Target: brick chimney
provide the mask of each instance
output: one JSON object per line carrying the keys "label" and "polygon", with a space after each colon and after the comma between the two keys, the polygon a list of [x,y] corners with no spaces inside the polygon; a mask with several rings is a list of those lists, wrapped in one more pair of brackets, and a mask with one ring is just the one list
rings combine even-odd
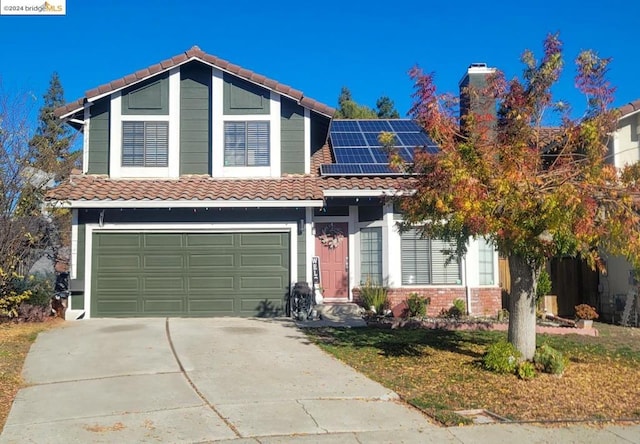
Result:
{"label": "brick chimney", "polygon": [[496,72],[496,68],[489,68],[486,63],[472,63],[468,68],[466,73],[459,82],[460,98],[460,126],[464,127],[464,121],[463,117],[470,111],[480,115],[491,115],[494,123],[497,116],[495,99],[481,95],[488,85],[487,80],[488,76]]}

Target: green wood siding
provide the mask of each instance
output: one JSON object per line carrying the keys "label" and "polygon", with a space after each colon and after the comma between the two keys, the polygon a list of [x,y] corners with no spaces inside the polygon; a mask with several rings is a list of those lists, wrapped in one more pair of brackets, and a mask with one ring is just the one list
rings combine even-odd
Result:
{"label": "green wood siding", "polygon": [[282,314],[289,283],[289,233],[120,233],[114,232],[93,234],[92,300],[91,315],[97,317],[153,316],[276,316]]}
{"label": "green wood siding", "polygon": [[194,62],[181,66],[180,120],[180,174],[208,174],[211,170],[211,86],[212,72],[210,67],[202,64]]}
{"label": "green wood siding", "polygon": [[305,170],[305,162],[304,141],[305,137],[304,128],[304,108],[293,101],[283,97],[281,103],[281,170],[282,174],[304,174]]}
{"label": "green wood siding", "polygon": [[[76,279],[84,280],[85,276],[85,242],[86,228],[84,224],[79,224],[77,232],[78,233],[77,244],[76,269]],[[84,293],[71,295],[71,307],[74,309],[84,309]]]}
{"label": "green wood siding", "polygon": [[123,90],[121,102],[123,116],[130,115],[169,115],[169,73],[164,73]]}
{"label": "green wood siding", "polygon": [[311,112],[311,153],[314,153],[321,148],[327,142],[330,119],[317,113]]}
{"label": "green wood siding", "polygon": [[89,145],[89,151],[87,171],[90,174],[109,174],[109,132],[110,98],[106,97],[93,104],[90,108]]}
{"label": "green wood siding", "polygon": [[270,112],[270,90],[259,87],[251,83],[226,73],[223,76],[224,85],[223,90],[224,115],[268,115]]}

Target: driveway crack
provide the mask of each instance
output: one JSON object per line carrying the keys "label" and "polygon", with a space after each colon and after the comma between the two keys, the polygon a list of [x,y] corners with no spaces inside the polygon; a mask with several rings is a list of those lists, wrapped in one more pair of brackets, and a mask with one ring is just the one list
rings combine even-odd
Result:
{"label": "driveway crack", "polygon": [[178,356],[171,337],[169,323],[169,318],[166,318],[165,323],[165,329],[168,342],[172,353],[179,367],[180,371],[194,391],[200,398],[222,421],[235,433],[237,437],[241,438],[242,436],[236,427],[225,417],[221,414],[215,406],[208,401],[208,400],[196,386],[185,370],[183,365]]}
{"label": "driveway crack", "polygon": [[297,403],[301,406],[303,410],[312,420],[316,426],[318,428],[326,433],[330,433],[329,432],[327,429],[320,427],[318,423],[311,413],[309,412],[304,404],[301,400],[296,400]]}

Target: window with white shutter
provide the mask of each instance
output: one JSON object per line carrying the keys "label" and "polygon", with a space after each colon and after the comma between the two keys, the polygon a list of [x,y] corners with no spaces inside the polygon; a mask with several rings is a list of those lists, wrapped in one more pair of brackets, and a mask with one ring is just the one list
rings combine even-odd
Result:
{"label": "window with white shutter", "polygon": [[459,259],[449,259],[451,251],[455,250],[455,245],[438,239],[422,238],[418,230],[411,229],[401,234],[401,259],[402,285],[437,285],[450,284],[457,285],[461,283],[461,271]]}
{"label": "window with white shutter", "polygon": [[269,122],[261,121],[234,122],[224,122],[224,166],[269,166],[270,162],[270,135]]}
{"label": "window with white shutter", "polygon": [[124,121],[122,124],[123,131],[122,138],[122,167],[168,167],[168,122],[144,121]]}

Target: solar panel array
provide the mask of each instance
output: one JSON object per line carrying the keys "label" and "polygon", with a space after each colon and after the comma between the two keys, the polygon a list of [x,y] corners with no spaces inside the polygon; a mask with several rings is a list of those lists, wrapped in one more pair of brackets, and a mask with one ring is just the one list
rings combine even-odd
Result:
{"label": "solar panel array", "polygon": [[422,149],[430,153],[437,153],[438,149],[434,142],[428,136],[414,121],[406,119],[396,119],[392,120],[333,120],[330,129],[330,138],[336,163],[321,166],[321,175],[383,175],[400,174],[389,168],[389,153],[378,140],[380,133],[384,132],[393,134],[395,139],[394,146],[398,151],[399,155],[407,162],[412,162],[415,148]]}

